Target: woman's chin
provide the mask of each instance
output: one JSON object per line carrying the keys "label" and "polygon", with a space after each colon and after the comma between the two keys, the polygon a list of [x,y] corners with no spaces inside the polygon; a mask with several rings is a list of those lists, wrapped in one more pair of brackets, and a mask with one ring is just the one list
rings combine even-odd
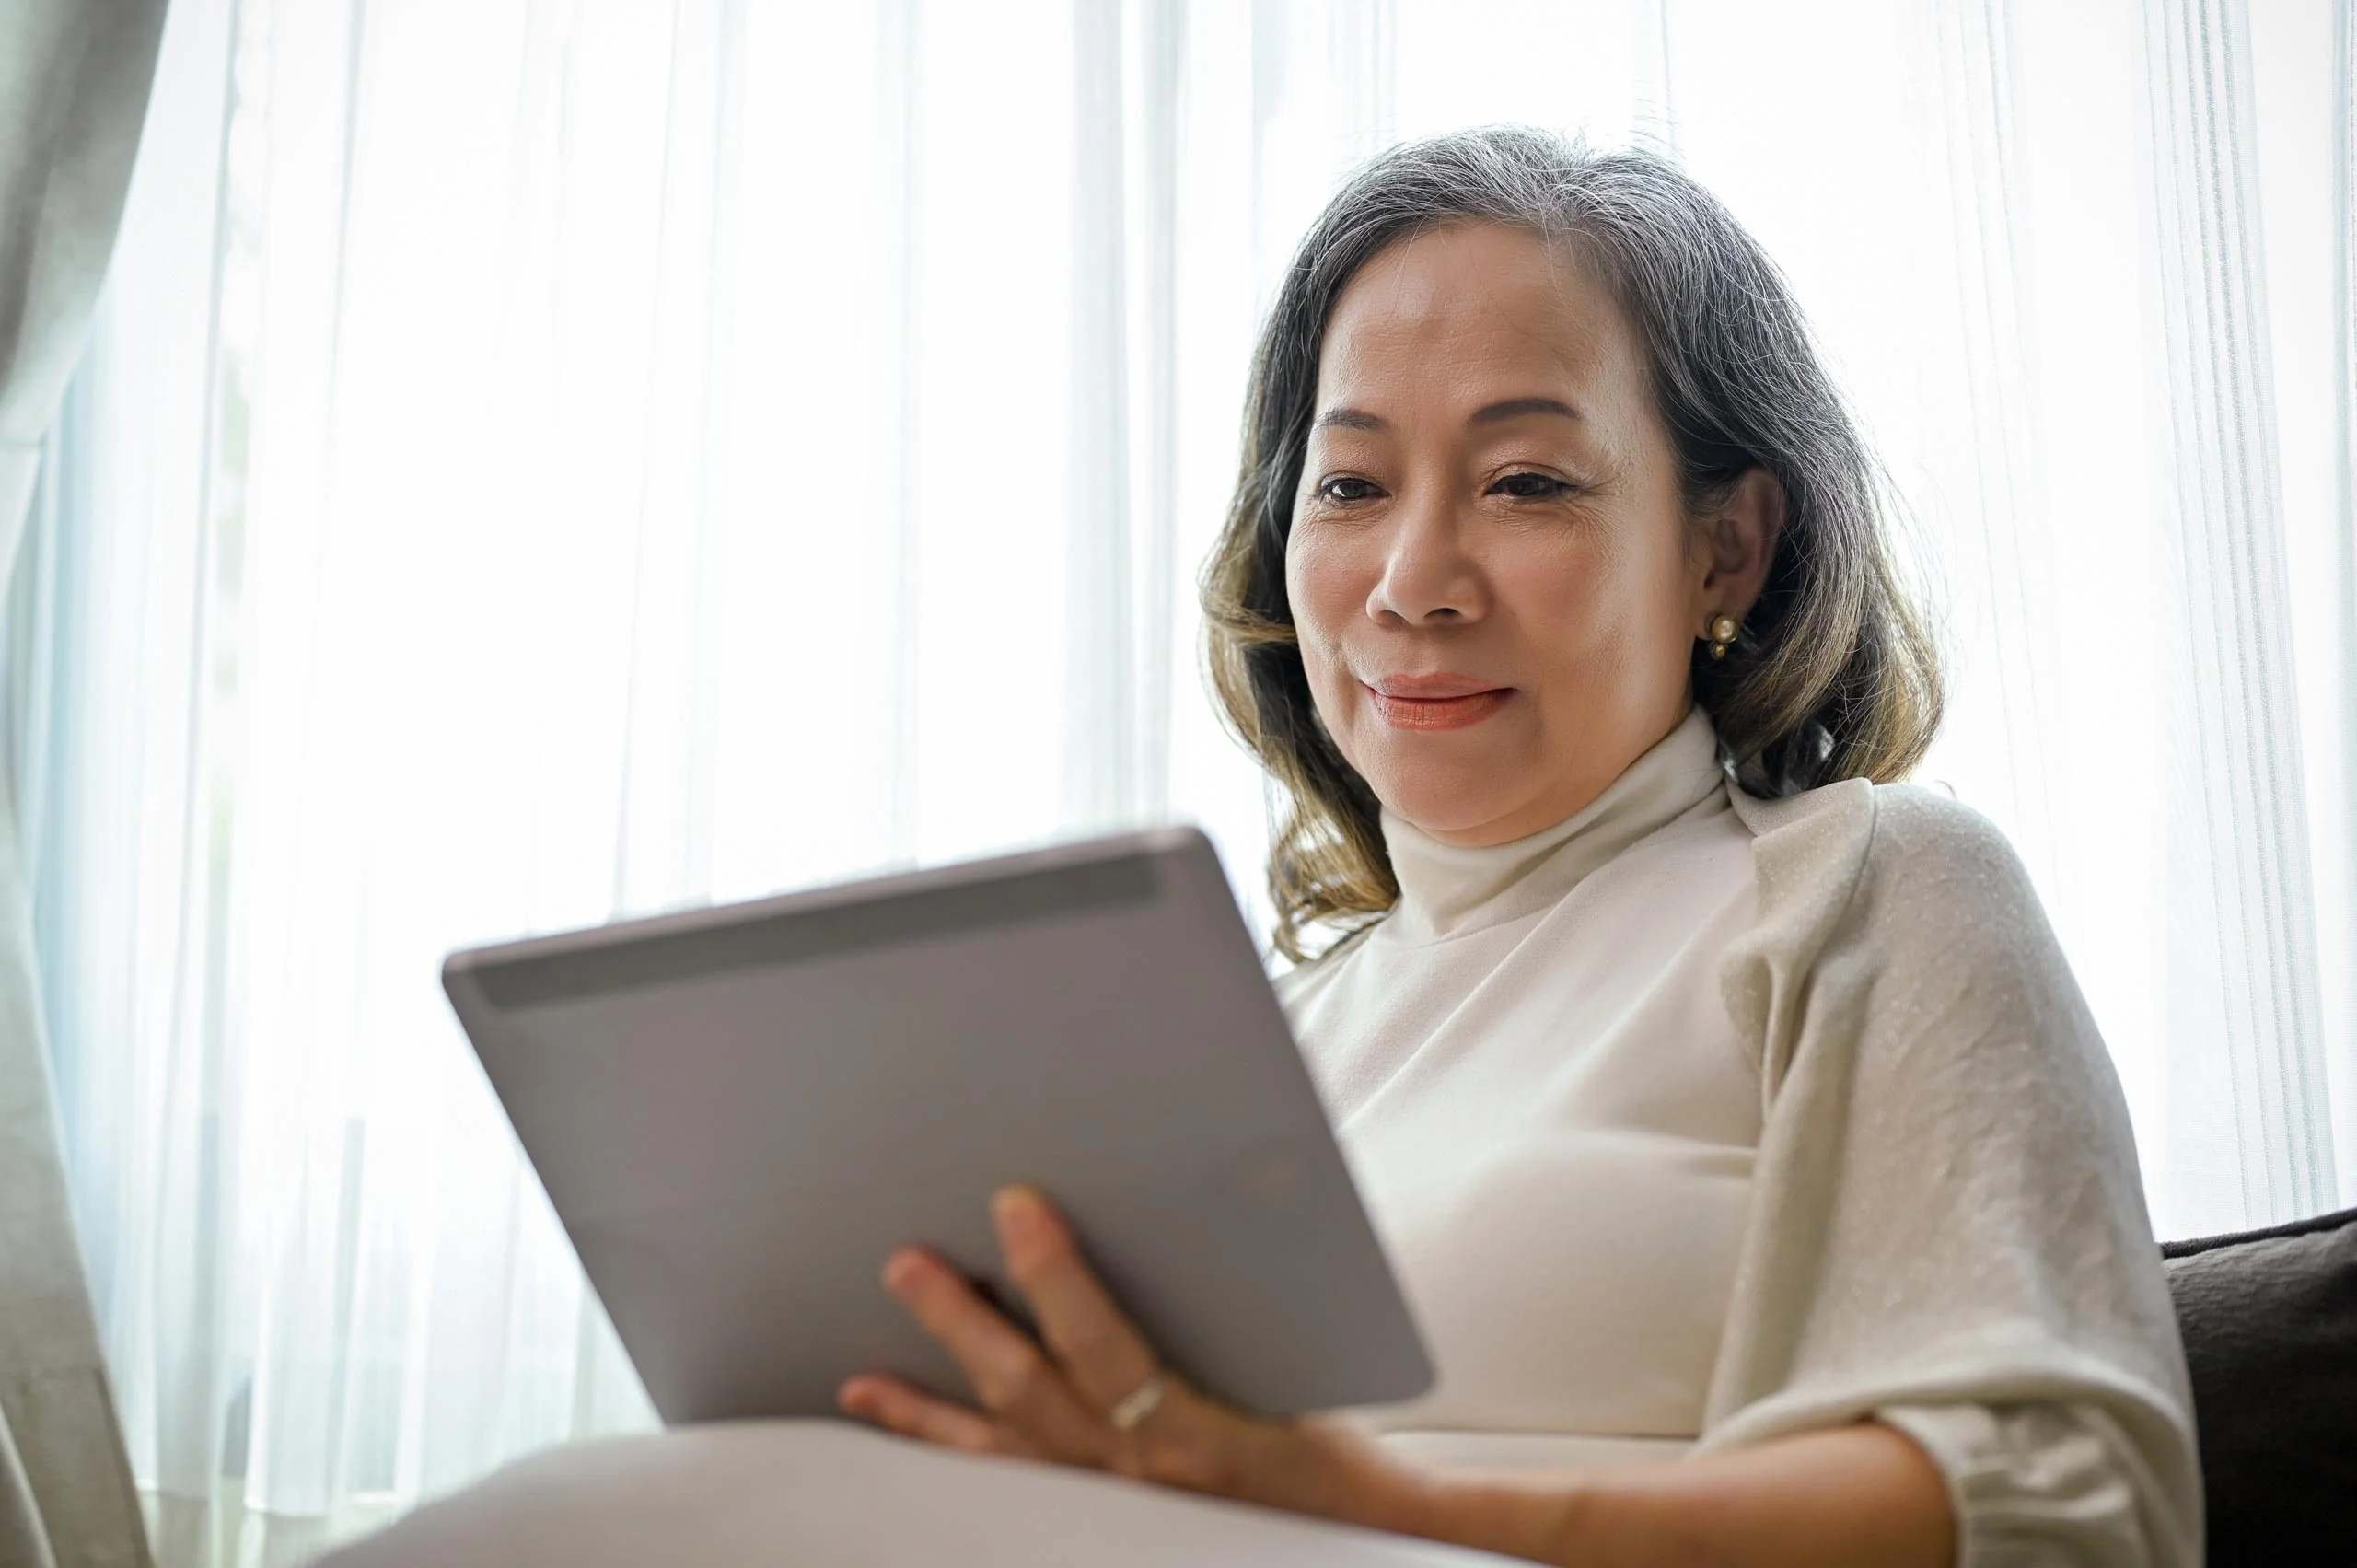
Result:
{"label": "woman's chin", "polygon": [[[1496,795],[1492,779],[1468,777],[1453,784],[1444,781],[1421,780],[1411,788],[1377,788],[1377,796],[1392,814],[1429,836],[1449,842],[1479,842],[1494,834],[1504,819],[1515,813],[1513,804]],[[1515,835],[1497,834],[1497,842]]]}

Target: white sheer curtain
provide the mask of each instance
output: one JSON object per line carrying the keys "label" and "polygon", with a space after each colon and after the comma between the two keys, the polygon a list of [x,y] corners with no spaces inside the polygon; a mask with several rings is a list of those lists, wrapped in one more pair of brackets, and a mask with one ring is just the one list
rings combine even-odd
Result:
{"label": "white sheer curtain", "polygon": [[133,1454],[168,1564],[277,1562],[540,1444],[648,1418],[436,991],[435,962],[451,945],[1177,816],[1205,822],[1256,905],[1260,782],[1217,727],[1199,678],[1191,582],[1230,482],[1249,338],[1290,245],[1345,166],[1397,138],[1498,119],[1656,140],[1722,193],[1787,267],[1912,509],[1911,537],[1956,652],[1953,719],[1927,772],[2003,823],[2029,862],[2120,1063],[2162,1229],[2213,1231],[2357,1201],[2357,568],[2353,568],[2351,0],[881,0],[813,6],[744,0],[177,0],[148,141],[96,343],[53,448],[42,506],[75,526],[36,536],[13,610],[9,675],[70,1162]]}

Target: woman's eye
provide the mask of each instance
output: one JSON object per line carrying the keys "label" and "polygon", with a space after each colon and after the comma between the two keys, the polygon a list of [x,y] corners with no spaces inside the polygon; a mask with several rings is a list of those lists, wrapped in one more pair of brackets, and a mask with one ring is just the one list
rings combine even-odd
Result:
{"label": "woman's eye", "polygon": [[1321,499],[1342,503],[1355,502],[1371,498],[1377,489],[1373,482],[1363,479],[1345,476],[1327,480],[1320,484],[1318,493]]}
{"label": "woman's eye", "polygon": [[1517,499],[1546,499],[1568,493],[1574,487],[1566,482],[1542,473],[1525,471],[1504,476],[1494,487]]}

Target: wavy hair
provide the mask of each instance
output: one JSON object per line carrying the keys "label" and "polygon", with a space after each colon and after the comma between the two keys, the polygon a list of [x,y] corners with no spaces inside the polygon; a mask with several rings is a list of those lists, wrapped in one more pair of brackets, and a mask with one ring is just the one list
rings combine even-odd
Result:
{"label": "wavy hair", "polygon": [[1709,660],[1698,642],[1691,679],[1741,787],[1757,796],[1786,796],[1845,778],[1898,779],[1919,761],[1935,732],[1943,703],[1940,667],[1928,622],[1902,587],[1887,540],[1888,487],[1829,376],[1782,274],[1721,203],[1673,163],[1647,150],[1598,150],[1540,130],[1498,125],[1405,144],[1379,155],[1347,180],[1298,246],[1258,343],[1246,400],[1241,469],[1224,528],[1200,577],[1211,679],[1226,723],[1284,794],[1273,829],[1267,883],[1278,912],[1276,947],[1298,962],[1313,925],[1358,925],[1390,910],[1398,896],[1372,788],[1341,754],[1316,714],[1285,591],[1284,555],[1312,419],[1322,338],[1338,296],[1364,265],[1386,248],[1427,229],[1462,221],[1506,224],[1567,245],[1605,280],[1645,343],[1655,407],[1674,444],[1684,506],[1697,521],[1717,515],[1747,471],[1762,468],[1783,486],[1787,512],[1763,592],[1727,657]]}

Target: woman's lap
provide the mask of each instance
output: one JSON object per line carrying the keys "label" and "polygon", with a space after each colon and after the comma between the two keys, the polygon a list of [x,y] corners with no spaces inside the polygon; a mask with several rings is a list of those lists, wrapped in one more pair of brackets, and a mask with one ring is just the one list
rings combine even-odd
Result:
{"label": "woman's lap", "polygon": [[955,1562],[979,1568],[1042,1568],[1117,1562],[1146,1568],[1210,1562],[1263,1567],[1445,1568],[1499,1561],[1484,1555],[1202,1498],[1056,1467],[975,1458],[904,1442],[841,1422],[809,1421],[711,1426],[576,1445],[529,1458],[322,1560],[319,1568],[624,1568],[656,1561],[692,1568]]}

